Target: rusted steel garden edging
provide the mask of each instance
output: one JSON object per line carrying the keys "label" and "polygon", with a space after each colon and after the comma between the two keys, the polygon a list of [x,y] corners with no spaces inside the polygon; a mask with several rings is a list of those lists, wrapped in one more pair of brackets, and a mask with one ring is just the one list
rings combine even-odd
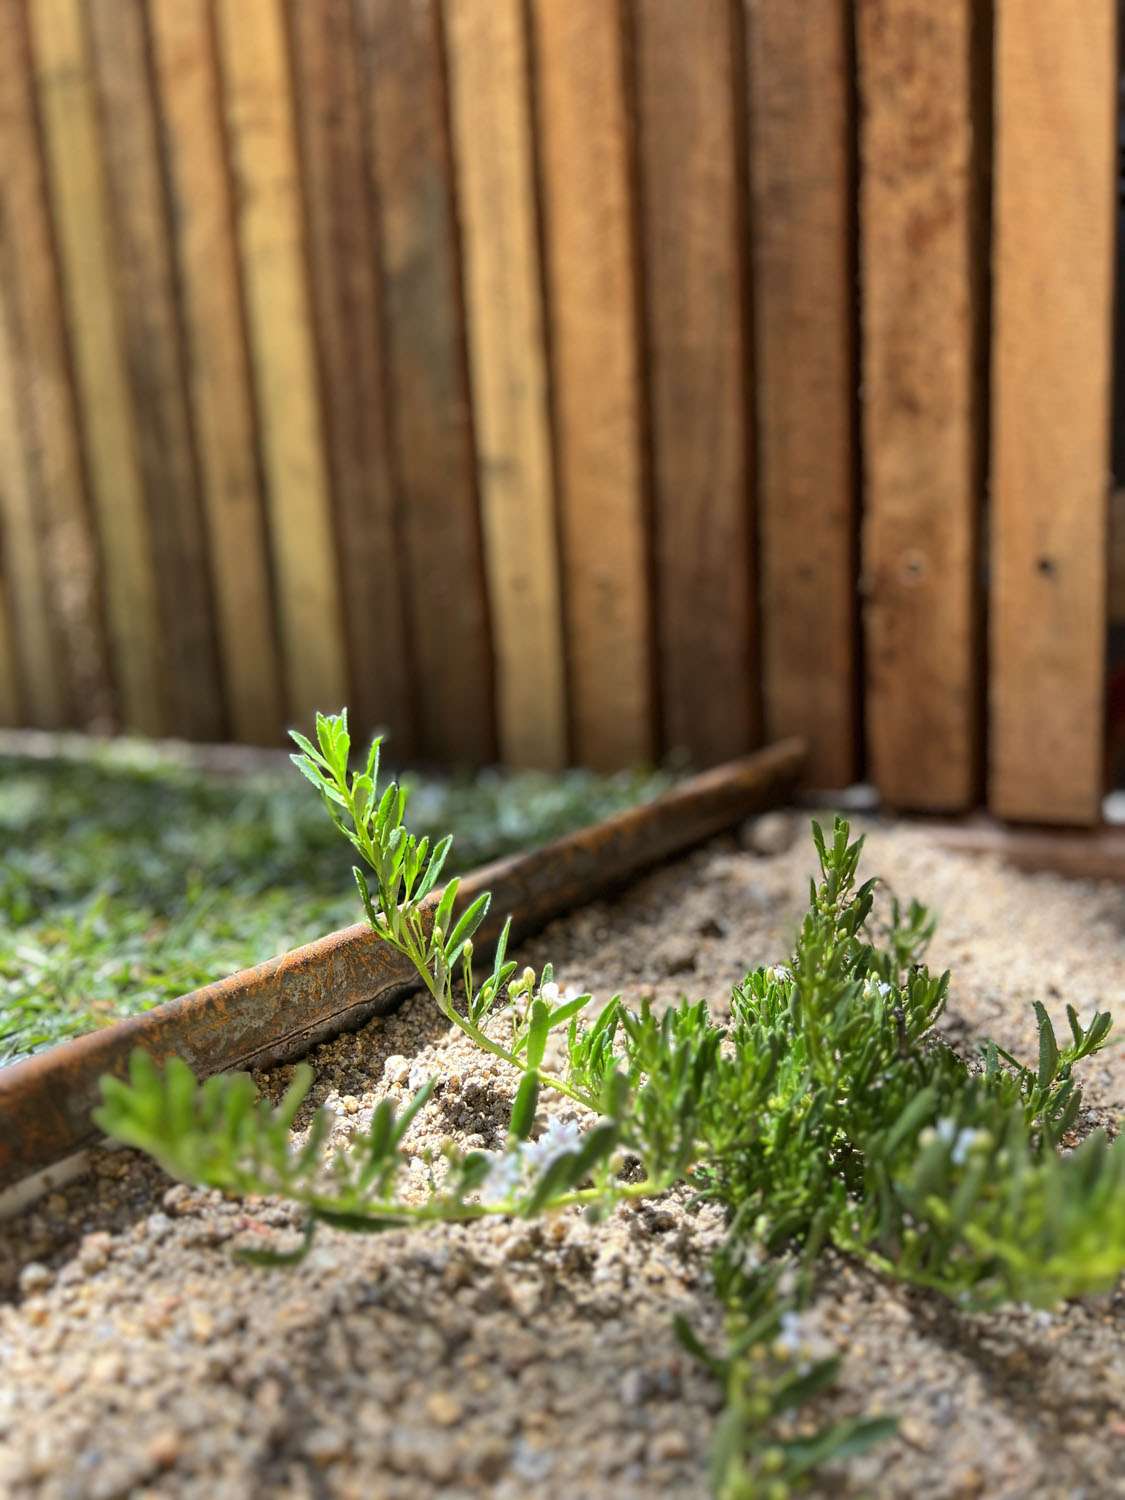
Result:
{"label": "rusted steel garden edging", "polygon": [[[242,1067],[271,1065],[304,1054],[316,1043],[393,1008],[417,983],[410,965],[361,924],[343,930],[114,1025],[67,1042],[0,1071],[0,1190],[68,1156],[97,1137],[89,1115],[99,1099],[98,1080],[104,1072],[124,1076],[131,1051],[139,1045],[159,1061],[178,1054],[201,1076]],[[484,866],[461,880],[462,905],[486,889],[493,892],[492,908],[475,944],[483,954],[496,940],[506,914],[512,914],[514,938],[527,936],[555,917],[624,883],[644,868],[696,845],[750,814],[786,801],[795,789],[805,756],[802,743],[791,739],[692,778],[649,803],[579,831],[542,848]]]}

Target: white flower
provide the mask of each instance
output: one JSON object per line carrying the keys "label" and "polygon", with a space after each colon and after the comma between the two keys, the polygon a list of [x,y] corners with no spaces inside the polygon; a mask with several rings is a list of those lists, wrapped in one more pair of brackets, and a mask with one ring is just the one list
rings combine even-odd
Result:
{"label": "white flower", "polygon": [[767,978],[776,983],[786,983],[792,981],[793,977],[792,971],[786,966],[782,965],[773,965],[766,970]]}
{"label": "white flower", "polygon": [[946,1144],[952,1144],[957,1136],[957,1125],[953,1119],[946,1117],[939,1120],[936,1127],[936,1136]]}
{"label": "white flower", "polygon": [[867,1000],[884,999],[892,993],[892,987],[888,982],[876,979],[869,975],[864,984],[864,995]]}
{"label": "white flower", "polygon": [[559,1156],[580,1149],[583,1141],[582,1132],[574,1122],[552,1119],[539,1139],[523,1147],[523,1158],[536,1175],[546,1170]]}
{"label": "white flower", "polygon": [[775,1341],[775,1348],[786,1354],[798,1354],[804,1346],[805,1339],[799,1314],[791,1310],[781,1313],[780,1331]]}
{"label": "white flower", "polygon": [[541,997],[548,1005],[554,1005],[558,1001],[560,994],[560,989],[558,984],[552,981],[542,985],[540,992]]}
{"label": "white flower", "polygon": [[481,1201],[494,1203],[507,1200],[518,1190],[523,1174],[524,1163],[521,1150],[518,1148],[512,1152],[495,1154],[487,1174],[480,1187]]}
{"label": "white flower", "polygon": [[953,1145],[951,1153],[951,1161],[956,1165],[963,1165],[981,1133],[974,1129],[966,1128],[960,1131]]}

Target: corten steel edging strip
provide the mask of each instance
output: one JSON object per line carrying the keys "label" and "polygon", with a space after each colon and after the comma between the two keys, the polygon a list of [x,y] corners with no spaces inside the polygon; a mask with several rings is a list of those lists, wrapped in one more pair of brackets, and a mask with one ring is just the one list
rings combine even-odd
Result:
{"label": "corten steel edging strip", "polygon": [[[408,963],[375,937],[365,924],[343,930],[107,1028],[72,1040],[0,1071],[0,1189],[65,1158],[97,1137],[89,1115],[99,1098],[98,1080],[104,1072],[124,1076],[131,1051],[139,1046],[159,1061],[178,1054],[201,1076],[235,1068],[271,1065],[303,1054],[316,1043],[388,1010],[418,983]],[[491,911],[476,940],[482,955],[494,944],[506,914],[512,914],[514,938],[526,936],[560,914],[617,887],[644,868],[690,848],[748,815],[787,800],[793,793],[804,761],[804,744],[791,739],[693,778],[658,798],[536,850],[487,865],[461,880],[459,906],[486,889],[493,892]]]}

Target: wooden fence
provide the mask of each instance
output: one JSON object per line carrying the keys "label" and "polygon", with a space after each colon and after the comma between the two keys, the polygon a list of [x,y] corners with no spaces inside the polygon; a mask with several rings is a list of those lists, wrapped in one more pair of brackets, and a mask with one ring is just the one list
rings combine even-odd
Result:
{"label": "wooden fence", "polygon": [[1102,779],[1116,98],[1115,0],[357,0],[0,0],[0,714],[9,724],[118,726],[149,734],[275,742],[283,725],[348,700],[358,722],[390,728],[400,755],[452,763],[618,764],[680,748],[705,763],[793,731],[809,737],[818,785],[870,775],[893,805],[1081,822],[1096,817]]}

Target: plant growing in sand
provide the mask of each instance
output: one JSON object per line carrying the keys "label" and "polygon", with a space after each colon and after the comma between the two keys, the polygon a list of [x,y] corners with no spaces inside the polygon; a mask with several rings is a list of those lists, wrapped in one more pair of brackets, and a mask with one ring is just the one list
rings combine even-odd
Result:
{"label": "plant growing in sand", "polygon": [[[307,1210],[305,1245],[292,1256],[256,1256],[273,1263],[303,1255],[318,1223],[368,1231],[499,1214],[530,1216],[579,1205],[600,1216],[620,1202],[687,1186],[695,1203],[719,1203],[729,1228],[714,1267],[714,1285],[727,1311],[726,1348],[707,1350],[685,1324],[678,1335],[723,1385],[726,1402],[714,1445],[714,1489],[721,1497],[788,1496],[823,1462],[852,1454],[893,1430],[894,1421],[880,1416],[816,1427],[808,1406],[836,1377],[837,1360],[810,1348],[800,1311],[815,1291],[818,1256],[827,1246],[975,1308],[1014,1299],[1042,1306],[1112,1286],[1125,1265],[1125,1142],[1096,1133],[1071,1149],[1067,1143],[1081,1107],[1074,1067],[1105,1043],[1111,1018],[1100,1012],[1085,1026],[1068,1006],[1070,1039],[1062,1045],[1038,1004],[1039,1057],[1030,1068],[989,1042],[974,1059],[960,1056],[935,1031],[950,985],[921,962],[935,925],[923,907],[892,902],[885,922],[873,916],[875,880],[856,885],[862,841],[838,818],[830,839],[813,823],[820,873],[789,962],[751,971],[733,993],[728,1024],[714,1022],[704,1001],[630,1013],[615,997],[586,1025],[590,996],[562,997],[550,971],[521,971],[507,956],[507,926],[483,979],[474,970],[473,939],[488,909],[485,896],[457,915],[455,880],[433,899],[450,840],[432,846],[406,831],[404,794],[394,783],[378,793],[378,740],[360,772],[350,773],[346,714],[317,719],[317,745],[298,735],[295,760],[358,855],[355,879],[371,928],[410,960],[445,1017],[518,1074],[506,1149],[463,1153],[451,1143],[431,1168],[430,1194],[419,1202],[399,1191],[403,1138],[432,1088],[421,1088],[400,1115],[385,1100],[349,1149],[326,1150],[327,1118],[319,1113],[300,1144],[290,1131],[313,1076],[302,1066],[280,1107],[259,1102],[244,1074],[197,1080],[175,1060],[161,1074],[139,1053],[128,1085],[106,1078],[98,1122],[111,1136],[149,1152],[178,1178],[228,1191],[285,1194]],[[589,1115],[586,1128],[555,1122],[532,1140],[541,1089],[565,1095]],[[552,1033],[561,1039],[566,1065],[554,1072],[543,1066]]]}

